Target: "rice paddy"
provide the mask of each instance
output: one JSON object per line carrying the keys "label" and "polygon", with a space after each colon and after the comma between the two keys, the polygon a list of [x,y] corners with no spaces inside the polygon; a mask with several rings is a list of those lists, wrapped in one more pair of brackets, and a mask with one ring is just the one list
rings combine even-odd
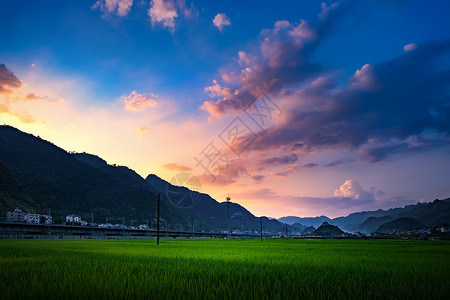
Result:
{"label": "rice paddy", "polygon": [[450,242],[442,241],[323,240],[243,240],[201,239],[197,240],[163,239],[158,247],[154,240],[0,240],[0,299],[44,298],[51,299],[280,299],[450,299]]}

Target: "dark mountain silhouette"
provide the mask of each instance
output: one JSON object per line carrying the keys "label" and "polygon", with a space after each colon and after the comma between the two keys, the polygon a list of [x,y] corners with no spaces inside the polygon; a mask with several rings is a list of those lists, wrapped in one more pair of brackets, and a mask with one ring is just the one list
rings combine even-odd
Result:
{"label": "dark mountain silhouette", "polygon": [[332,220],[331,219],[325,216],[311,217],[306,217],[286,216],[288,217],[284,217],[277,219],[280,221],[284,223],[291,224],[297,223],[307,227],[312,226],[317,228],[319,226],[324,222],[329,222]]}
{"label": "dark mountain silhouette", "polygon": [[[261,218],[265,232],[278,233],[285,233],[285,222],[291,234],[298,232],[304,227],[311,226],[317,227],[325,221],[331,222],[344,230],[351,232],[357,231],[370,232],[389,221],[401,218],[412,218],[424,226],[430,227],[450,223],[450,199],[441,200],[385,210],[368,211],[353,213],[345,217],[336,218],[332,220],[325,216],[312,218],[284,217],[278,220],[265,217],[257,218],[238,203],[231,203],[228,211],[226,202],[219,203],[208,195],[172,185],[155,175],[149,175],[145,180],[134,171],[124,166],[109,165],[100,157],[85,153],[69,153],[49,142],[9,126],[0,126],[0,217],[4,217],[7,211],[18,207],[27,211],[42,212],[51,207],[54,220],[59,221],[67,214],[78,214],[90,221],[90,214],[94,213],[94,222],[105,222],[106,217],[112,222],[117,222],[124,217],[127,225],[150,222],[155,218],[157,192],[161,193],[163,200],[161,213],[166,225],[170,224],[172,229],[189,228],[191,215],[195,220],[195,230],[224,230],[237,229],[249,231],[259,230]],[[192,193],[198,201],[191,207],[181,207],[168,199],[167,194],[168,187],[174,192]]]}
{"label": "dark mountain silhouette", "polygon": [[307,227],[303,230],[302,235],[312,235],[316,229],[316,228],[312,226],[308,226],[310,227]]}
{"label": "dark mountain silhouette", "polygon": [[343,231],[336,226],[334,225],[332,225],[327,222],[323,222],[312,234],[317,236],[332,237],[343,237],[341,236],[345,233]]}
{"label": "dark mountain silhouette", "polygon": [[388,215],[384,215],[386,216],[378,217],[370,217],[365,220],[359,227],[362,233],[363,232],[367,233],[371,232],[375,232],[378,228],[381,225],[392,220],[392,217]]}
{"label": "dark mountain silhouette", "polygon": [[[173,213],[178,215],[185,219],[193,216],[196,220],[201,228],[217,228],[226,231],[232,229],[237,229],[247,231],[260,231],[260,220],[239,204],[230,202],[228,211],[226,202],[218,202],[208,195],[187,189],[187,187],[175,186],[153,174],[151,174],[145,179],[152,187],[163,195],[163,200],[165,204]],[[263,216],[263,225],[266,232],[278,232],[284,230],[284,225],[275,219],[270,219]],[[180,200],[184,196],[194,199],[195,205],[177,205]]]}
{"label": "dark mountain silhouette", "polygon": [[398,218],[396,219],[383,224],[376,231],[376,232],[383,233],[391,233],[397,231],[402,231],[420,229],[426,227],[421,223],[416,220],[416,219],[408,217],[404,217],[402,218]]}
{"label": "dark mountain silhouette", "polygon": [[[0,158],[23,188],[23,193],[27,199],[32,199],[27,204],[15,195],[14,200],[22,203],[14,203],[10,201],[2,210],[2,217],[7,213],[4,209],[12,210],[16,206],[23,207],[28,206],[36,212],[42,212],[51,207],[54,220],[59,221],[65,214],[80,214],[85,218],[93,212],[95,222],[105,222],[106,216],[112,221],[117,221],[123,217],[128,221],[141,222],[155,215],[156,207],[156,194],[151,192],[149,188],[144,189],[125,183],[122,176],[116,176],[111,169],[116,167],[95,168],[91,164],[80,161],[78,156],[67,152],[49,142],[30,134],[24,133],[10,126],[0,126]],[[162,211],[169,216],[166,208],[162,207]]]}
{"label": "dark mountain silhouette", "polygon": [[27,210],[35,206],[36,205],[26,194],[21,184],[2,161],[0,161],[0,211],[5,211],[12,207],[16,207]]}
{"label": "dark mountain silhouette", "polygon": [[291,222],[297,222],[303,225],[307,225],[320,222],[325,218],[325,221],[331,222],[343,230],[350,232],[354,232],[359,231],[365,233],[375,232],[381,225],[391,220],[403,217],[407,217],[412,218],[423,224],[424,227],[432,227],[446,224],[450,224],[450,198],[442,200],[437,200],[427,203],[418,203],[414,205],[408,205],[404,207],[385,210],[379,209],[375,211],[366,211],[349,214],[348,216],[329,219],[323,216],[314,218],[284,217],[279,219],[280,221]]}
{"label": "dark mountain silhouette", "polygon": [[[59,221],[67,214],[78,214],[90,221],[90,214],[94,213],[94,222],[105,222],[107,217],[110,222],[122,222],[123,216],[127,225],[150,222],[155,218],[157,192],[162,194],[161,216],[164,220],[162,227],[172,229],[191,228],[191,216],[193,217],[195,230],[232,230],[259,231],[261,221],[238,203],[231,203],[228,210],[226,203],[219,203],[208,195],[191,191],[186,188],[173,186],[155,175],[149,175],[145,180],[134,171],[124,166],[110,165],[98,156],[85,153],[69,153],[47,141],[9,126],[0,126],[0,182],[1,217],[5,216],[7,211],[19,207],[31,212],[42,212],[51,207],[54,220]],[[168,186],[180,191],[192,193],[199,199],[193,207],[181,208],[173,204],[166,196]],[[282,232],[285,226],[275,219],[262,217],[264,229],[268,232]]]}
{"label": "dark mountain silhouette", "polygon": [[295,228],[295,234],[301,234],[307,227],[308,229],[308,227],[299,223],[295,223],[291,225],[291,226]]}
{"label": "dark mountain silhouette", "polygon": [[151,191],[156,193],[156,190],[151,188],[145,180],[138,174],[134,171],[125,166],[114,166],[108,165],[106,161],[99,157],[95,155],[84,153],[75,153],[74,157],[78,160],[95,168],[100,170],[113,177],[117,180],[127,185],[132,187]]}

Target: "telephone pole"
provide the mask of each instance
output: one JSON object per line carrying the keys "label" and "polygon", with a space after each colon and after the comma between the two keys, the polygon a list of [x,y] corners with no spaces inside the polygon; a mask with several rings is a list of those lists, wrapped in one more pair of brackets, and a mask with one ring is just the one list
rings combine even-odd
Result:
{"label": "telephone pole", "polygon": [[262,242],[263,240],[263,236],[262,221],[262,217],[260,217],[260,236]]}
{"label": "telephone pole", "polygon": [[160,231],[160,194],[158,194],[157,203],[157,245],[159,245]]}
{"label": "telephone pole", "polygon": [[191,237],[193,242],[194,234],[194,219],[192,215],[191,218],[191,226],[192,232]]}

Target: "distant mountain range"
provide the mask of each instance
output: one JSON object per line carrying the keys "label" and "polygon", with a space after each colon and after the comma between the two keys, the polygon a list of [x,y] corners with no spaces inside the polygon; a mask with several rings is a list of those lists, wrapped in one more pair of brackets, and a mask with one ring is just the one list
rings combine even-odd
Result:
{"label": "distant mountain range", "polygon": [[[402,208],[394,208],[386,210],[366,211],[353,213],[347,216],[331,219],[327,217],[323,216],[312,218],[303,218],[291,216],[287,217],[283,217],[278,220],[290,224],[300,224],[306,226],[316,226],[325,222],[331,223],[348,232],[358,232],[366,233],[375,232],[384,224],[389,223],[381,228],[381,231],[385,231],[387,228],[394,229],[407,228],[416,229],[418,223],[423,227],[444,226],[449,226],[450,222],[450,198],[442,200],[438,200],[428,203],[418,203],[414,205],[409,205]],[[417,222],[405,222],[411,219]],[[403,223],[410,224],[405,226]],[[398,228],[394,227],[398,225]]]}
{"label": "distant mountain range", "polygon": [[[173,185],[153,174],[148,175],[146,180],[132,170],[123,166],[109,165],[100,157],[85,153],[70,153],[45,140],[23,132],[10,126],[0,126],[0,220],[6,216],[6,212],[18,207],[30,212],[44,213],[50,208],[56,223],[62,222],[64,215],[77,214],[89,221],[93,212],[95,223],[110,222],[122,223],[125,219],[126,225],[135,225],[154,221],[156,214],[156,201],[158,192],[162,195],[161,219],[163,219],[162,228],[179,229],[191,228],[191,217],[193,218],[195,230],[214,231],[237,230],[251,232],[259,231],[261,219],[266,233],[284,234],[287,226],[290,234],[311,233],[323,223],[327,222],[349,232],[373,232],[385,223],[392,222],[400,218],[409,218],[413,220],[394,222],[428,226],[442,225],[450,223],[450,199],[406,206],[402,208],[353,213],[347,216],[331,219],[325,216],[312,218],[284,217],[277,220],[265,217],[259,218],[237,203],[218,202],[206,194]],[[195,205],[179,205],[185,194],[194,198]],[[180,197],[174,201],[173,196]]]}
{"label": "distant mountain range", "polygon": [[[129,168],[122,166],[109,165],[100,157],[85,153],[70,153],[45,140],[23,132],[10,126],[0,126],[0,217],[6,217],[6,212],[18,207],[30,212],[44,213],[50,208],[55,222],[62,222],[64,215],[77,214],[90,221],[92,212],[94,216],[94,222],[101,223],[107,221],[121,223],[125,220],[126,225],[135,225],[154,221],[156,214],[156,199],[159,192],[162,196],[162,205],[161,209],[162,227],[177,230],[191,228],[191,217],[193,217],[195,230],[220,230],[259,231],[261,221],[238,203],[230,203],[228,208],[226,203],[219,203],[208,195],[191,191],[199,201],[193,206],[186,208],[175,205],[167,198],[168,187],[173,192],[185,193],[189,189],[174,186],[155,175],[150,175],[145,179]],[[262,217],[264,230],[271,233],[284,232],[286,226],[277,220]],[[296,227],[289,226],[293,231]]]}

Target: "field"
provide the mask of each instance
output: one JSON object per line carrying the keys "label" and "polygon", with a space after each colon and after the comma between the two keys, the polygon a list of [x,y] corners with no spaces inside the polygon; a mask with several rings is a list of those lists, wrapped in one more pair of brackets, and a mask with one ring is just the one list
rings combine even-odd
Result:
{"label": "field", "polygon": [[44,298],[49,299],[122,299],[127,298],[150,299],[198,299],[202,298],[237,299],[337,299],[450,299],[450,243],[443,241],[389,241],[355,240],[247,240],[198,239],[194,241],[177,239],[173,240],[162,240],[160,246],[155,246],[155,240],[0,240],[0,299]]}

